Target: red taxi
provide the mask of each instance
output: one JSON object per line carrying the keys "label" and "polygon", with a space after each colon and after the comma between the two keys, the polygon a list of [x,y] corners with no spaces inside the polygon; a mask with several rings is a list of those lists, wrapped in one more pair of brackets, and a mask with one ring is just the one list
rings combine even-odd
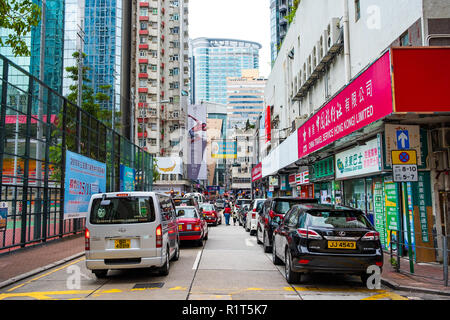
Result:
{"label": "red taxi", "polygon": [[206,221],[196,208],[192,206],[179,206],[181,207],[176,207],[179,236],[180,241],[189,240],[196,241],[198,245],[203,245],[203,240],[207,240],[208,236],[208,226]]}
{"label": "red taxi", "polygon": [[207,223],[212,224],[216,226],[220,223],[221,223],[221,221],[220,217],[216,211],[216,210],[213,204],[205,203],[204,203],[200,205],[200,209],[203,214],[205,219]]}

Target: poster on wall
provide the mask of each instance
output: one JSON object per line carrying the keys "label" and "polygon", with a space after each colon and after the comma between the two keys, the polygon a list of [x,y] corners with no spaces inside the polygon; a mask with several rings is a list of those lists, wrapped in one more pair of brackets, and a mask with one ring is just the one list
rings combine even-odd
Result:
{"label": "poster on wall", "polygon": [[207,143],[207,120],[206,105],[188,105],[188,130],[189,134],[188,139],[188,162],[187,166],[188,170],[188,178],[192,180],[207,180],[207,155],[206,151]]}
{"label": "poster on wall", "polygon": [[122,164],[120,164],[120,191],[135,191],[135,177],[136,179],[135,169],[126,166]]}
{"label": "poster on wall", "polygon": [[66,150],[64,201],[64,219],[82,218],[87,216],[88,208],[90,199],[93,194],[106,192],[106,164]]}
{"label": "poster on wall", "polygon": [[7,224],[8,206],[7,202],[0,202],[0,231],[2,231],[6,230]]}

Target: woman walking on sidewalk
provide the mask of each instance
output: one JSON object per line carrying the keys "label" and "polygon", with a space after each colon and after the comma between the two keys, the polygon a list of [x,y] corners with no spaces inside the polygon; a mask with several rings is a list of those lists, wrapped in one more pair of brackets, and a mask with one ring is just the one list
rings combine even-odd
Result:
{"label": "woman walking on sidewalk", "polygon": [[230,225],[229,223],[230,221],[231,209],[229,205],[227,204],[224,210],[224,214],[226,225]]}

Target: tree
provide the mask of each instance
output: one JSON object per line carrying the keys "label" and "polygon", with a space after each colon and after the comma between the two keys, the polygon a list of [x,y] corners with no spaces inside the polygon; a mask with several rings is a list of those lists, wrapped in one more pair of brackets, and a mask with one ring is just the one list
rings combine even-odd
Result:
{"label": "tree", "polygon": [[31,29],[38,26],[41,18],[41,10],[38,5],[32,2],[32,0],[0,0],[0,29],[6,29],[10,31],[6,39],[7,40],[0,38],[0,46],[11,46],[14,56],[30,56],[30,51],[23,37],[30,33]]}
{"label": "tree", "polygon": [[152,172],[153,178],[153,182],[157,182],[155,181],[159,180],[160,175],[158,170],[157,168],[157,164],[156,159],[154,156],[152,159],[152,167],[153,171]]}
{"label": "tree", "polygon": [[285,18],[287,19],[289,24],[291,24],[296,14],[297,9],[301,1],[302,0],[294,0],[293,4],[288,15],[283,18]]}
{"label": "tree", "polygon": [[245,126],[245,131],[248,131],[249,129],[253,129],[255,128],[255,124],[251,124],[248,118]]}

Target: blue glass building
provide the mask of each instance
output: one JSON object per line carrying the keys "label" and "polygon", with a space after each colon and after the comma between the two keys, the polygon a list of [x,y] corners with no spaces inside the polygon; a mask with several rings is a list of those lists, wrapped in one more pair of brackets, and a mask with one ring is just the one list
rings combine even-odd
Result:
{"label": "blue glass building", "polygon": [[[121,63],[122,17],[122,0],[85,0],[84,23],[85,38],[84,41],[84,51],[87,55],[84,64],[91,69],[88,73],[87,76],[91,82],[89,85],[94,88],[94,94],[98,92],[104,92],[110,96],[110,100],[104,103],[101,107],[105,109],[112,110],[114,104],[116,112],[120,110]],[[100,87],[106,85],[111,85],[108,93]]]}
{"label": "blue glass building", "polygon": [[198,104],[202,101],[227,104],[227,77],[241,77],[241,70],[246,69],[259,69],[259,52],[261,45],[255,42],[232,39],[198,38],[191,41],[191,59],[192,77],[191,82],[192,86],[191,91],[191,103]]}

